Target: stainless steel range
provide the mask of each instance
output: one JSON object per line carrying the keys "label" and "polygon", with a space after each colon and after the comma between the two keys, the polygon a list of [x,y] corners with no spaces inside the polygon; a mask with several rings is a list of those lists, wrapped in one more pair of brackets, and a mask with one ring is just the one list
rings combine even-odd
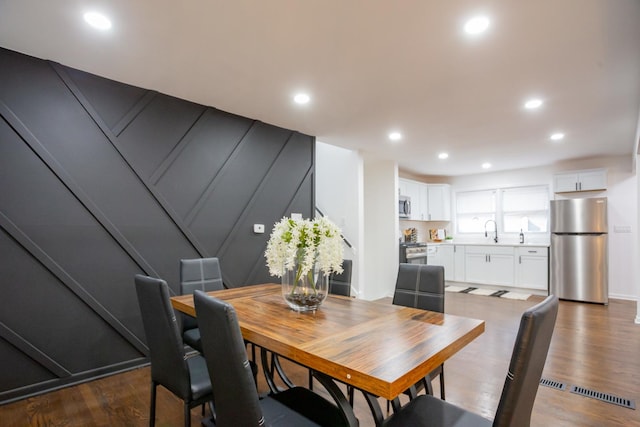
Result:
{"label": "stainless steel range", "polygon": [[400,263],[427,264],[427,243],[400,243],[399,253],[399,259]]}

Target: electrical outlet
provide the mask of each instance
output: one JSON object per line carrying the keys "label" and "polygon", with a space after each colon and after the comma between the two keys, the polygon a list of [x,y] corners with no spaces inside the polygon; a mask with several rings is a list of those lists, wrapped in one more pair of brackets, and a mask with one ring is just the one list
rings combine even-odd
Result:
{"label": "electrical outlet", "polygon": [[260,234],[264,233],[265,229],[264,228],[264,224],[255,224],[254,223],[253,228],[254,233],[259,234]]}
{"label": "electrical outlet", "polygon": [[631,233],[631,226],[627,225],[614,225],[614,232],[617,233]]}
{"label": "electrical outlet", "polygon": [[302,214],[300,213],[291,213],[291,219],[296,220],[302,220]]}

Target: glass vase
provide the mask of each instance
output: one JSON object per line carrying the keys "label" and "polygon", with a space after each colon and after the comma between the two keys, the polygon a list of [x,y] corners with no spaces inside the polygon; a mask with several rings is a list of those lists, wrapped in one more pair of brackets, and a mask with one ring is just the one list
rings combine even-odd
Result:
{"label": "glass vase", "polygon": [[303,275],[299,264],[295,264],[293,269],[285,271],[282,276],[282,295],[287,304],[293,309],[300,312],[314,311],[323,303],[327,296],[328,292],[328,275],[323,274],[319,269],[315,267]]}

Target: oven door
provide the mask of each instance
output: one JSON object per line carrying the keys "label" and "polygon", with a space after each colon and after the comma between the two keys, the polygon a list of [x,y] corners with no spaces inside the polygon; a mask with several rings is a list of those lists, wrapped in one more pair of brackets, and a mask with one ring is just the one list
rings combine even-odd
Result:
{"label": "oven door", "polygon": [[417,253],[407,254],[406,258],[407,260],[406,262],[410,264],[427,264],[427,253],[425,252],[421,252]]}

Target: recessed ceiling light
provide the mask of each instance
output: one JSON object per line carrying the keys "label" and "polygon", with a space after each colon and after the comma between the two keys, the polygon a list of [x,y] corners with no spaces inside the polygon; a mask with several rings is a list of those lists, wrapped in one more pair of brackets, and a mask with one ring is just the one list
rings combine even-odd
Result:
{"label": "recessed ceiling light", "polygon": [[488,169],[492,167],[491,163],[486,162],[482,164],[482,168],[484,169]]}
{"label": "recessed ceiling light", "polygon": [[389,132],[388,138],[392,141],[398,141],[402,139],[402,134],[399,132],[391,132],[390,134]]}
{"label": "recessed ceiling light", "polygon": [[490,23],[489,19],[485,16],[477,16],[470,19],[465,23],[464,27],[464,31],[469,34],[474,35],[482,33],[488,29]]}
{"label": "recessed ceiling light", "polygon": [[564,133],[557,132],[559,133],[555,133],[550,136],[550,139],[554,141],[558,141],[563,139],[565,135],[564,136]]}
{"label": "recessed ceiling light", "polygon": [[444,152],[440,153],[438,155],[439,160],[440,159],[447,159],[449,157],[448,153]]}
{"label": "recessed ceiling light", "polygon": [[542,106],[543,102],[542,100],[537,98],[533,98],[525,102],[524,107],[527,109],[536,109]]}
{"label": "recessed ceiling light", "polygon": [[309,101],[310,103],[310,97],[308,94],[304,93],[299,93],[294,96],[294,102],[296,102],[298,104],[307,104]]}
{"label": "recessed ceiling light", "polygon": [[95,28],[101,30],[105,30],[110,29],[112,25],[110,20],[104,15],[100,13],[96,12],[88,12],[83,15],[85,21],[90,25]]}

